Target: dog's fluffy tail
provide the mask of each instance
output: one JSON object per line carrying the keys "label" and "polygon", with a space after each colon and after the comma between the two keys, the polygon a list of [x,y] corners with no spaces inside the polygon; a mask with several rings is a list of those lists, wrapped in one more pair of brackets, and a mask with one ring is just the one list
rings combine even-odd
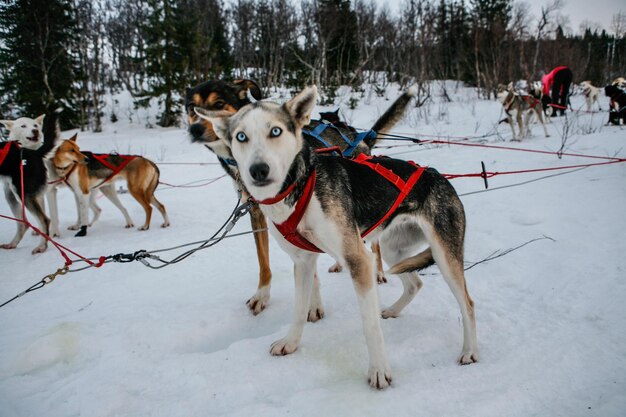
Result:
{"label": "dog's fluffy tail", "polygon": [[[371,129],[378,133],[386,132],[392,129],[398,121],[402,118],[409,103],[412,98],[417,95],[417,87],[412,86],[400,96],[374,124]],[[364,141],[369,148],[372,149],[376,143],[377,138],[366,138]]]}
{"label": "dog's fluffy tail", "polygon": [[43,122],[42,130],[43,136],[43,144],[37,151],[43,158],[47,157],[50,152],[54,149],[60,138],[60,130],[58,116],[62,112],[63,108],[57,108],[47,112]]}
{"label": "dog's fluffy tail", "polygon": [[430,247],[425,250],[414,256],[406,259],[402,261],[390,268],[389,273],[392,274],[400,274],[414,271],[418,271],[423,269],[434,264],[434,259],[432,255],[432,251]]}

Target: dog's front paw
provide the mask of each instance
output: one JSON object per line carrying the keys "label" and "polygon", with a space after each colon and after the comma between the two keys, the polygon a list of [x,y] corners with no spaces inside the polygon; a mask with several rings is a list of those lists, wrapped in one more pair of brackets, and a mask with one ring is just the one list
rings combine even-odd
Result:
{"label": "dog's front paw", "polygon": [[45,252],[47,248],[47,245],[43,244],[45,245],[41,245],[32,250],[32,252],[30,253],[34,254],[32,255]]}
{"label": "dog's front paw", "polygon": [[468,349],[467,351],[464,350],[461,355],[458,361],[460,365],[467,365],[478,362],[479,360],[479,355],[478,351],[476,351]]}
{"label": "dog's front paw", "polygon": [[397,318],[398,317],[400,313],[397,311],[393,309],[389,308],[382,311],[381,315],[383,319],[393,318]]}
{"label": "dog's front paw", "polygon": [[284,338],[277,341],[272,344],[270,349],[270,353],[275,356],[284,356],[292,353],[296,351],[299,345],[299,341],[287,338]]}
{"label": "dog's front paw", "polygon": [[370,386],[377,389],[381,390],[386,388],[390,386],[392,382],[392,378],[391,373],[389,367],[370,367],[368,374],[368,378]]}
{"label": "dog's front paw", "polygon": [[330,267],[329,266],[328,272],[331,273],[336,273],[341,272],[343,268],[342,267],[339,263],[340,262],[337,262]]}
{"label": "dog's front paw", "polygon": [[315,286],[312,293],[310,301],[309,309],[307,317],[307,322],[315,322],[322,319],[325,314],[323,306],[319,289],[319,286]]}
{"label": "dog's front paw", "polygon": [[137,229],[140,231],[145,231],[149,230],[149,225],[144,225],[140,227]]}
{"label": "dog's front paw", "polygon": [[166,228],[170,226],[170,222],[168,221],[169,222],[165,222],[162,224],[161,225],[162,228]]}
{"label": "dog's front paw", "polygon": [[377,274],[377,283],[380,284],[387,283],[387,279],[386,278],[383,271],[378,271]]}
{"label": "dog's front paw", "polygon": [[80,225],[78,224],[74,224],[76,225],[72,225],[68,226],[68,230],[78,230],[80,229]]}
{"label": "dog's front paw", "polygon": [[14,249],[18,246],[17,245],[12,243],[7,243],[9,244],[4,244],[0,245],[0,248],[3,249]]}
{"label": "dog's front paw", "polygon": [[134,224],[133,223],[129,223],[125,225],[126,230],[127,229],[135,227],[134,226]]}
{"label": "dog's front paw", "polygon": [[308,313],[307,320],[309,322],[315,322],[322,319],[323,318],[325,314],[324,310],[322,306],[317,306],[319,307],[311,307]]}
{"label": "dog's front paw", "polygon": [[264,286],[266,287],[259,288],[255,294],[251,298],[246,301],[246,304],[252,313],[253,315],[257,315],[265,309],[269,302],[270,296],[269,286]]}
{"label": "dog's front paw", "polygon": [[87,226],[81,226],[79,231],[75,234],[75,237],[83,237],[87,235]]}

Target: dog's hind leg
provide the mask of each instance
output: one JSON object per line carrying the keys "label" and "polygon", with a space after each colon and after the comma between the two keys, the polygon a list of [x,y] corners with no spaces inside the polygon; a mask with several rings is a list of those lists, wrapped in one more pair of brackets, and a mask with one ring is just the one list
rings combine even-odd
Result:
{"label": "dog's hind leg", "polygon": [[315,281],[317,254],[302,251],[293,257],[294,263],[295,293],[294,319],[290,328],[286,336],[272,344],[270,350],[271,354],[277,356],[286,355],[296,351],[300,343],[304,326],[308,319],[311,296]]}
{"label": "dog's hind leg", "polygon": [[165,221],[161,225],[162,229],[170,226],[170,221],[164,205],[158,200],[156,198],[154,194],[159,182],[159,173],[157,169],[152,177],[151,182],[146,191],[145,196],[146,200],[150,202],[160,213]]}
{"label": "dog's hind leg", "polygon": [[271,282],[272,275],[269,260],[269,241],[266,218],[257,205],[252,205],[250,212],[250,217],[252,229],[258,231],[254,233],[255,244],[257,253],[257,259],[259,266],[259,281],[257,291],[251,298],[246,301],[246,304],[252,313],[256,315],[263,311],[269,303]]}
{"label": "dog's hind leg", "polygon": [[[4,191],[5,197],[10,208],[14,218],[22,220],[22,214],[21,205],[19,201],[15,195],[9,184],[4,184]],[[14,237],[10,243],[0,245],[0,248],[5,249],[12,249],[16,248],[19,243],[22,239],[27,229],[24,223],[21,222],[17,222],[17,229],[16,233]]]}
{"label": "dog's hind leg", "polygon": [[138,230],[144,231],[149,229],[150,221],[151,223],[152,207],[150,201],[146,198],[143,187],[135,182],[131,180],[129,175],[128,182],[128,189],[130,193],[137,201],[141,205],[144,210],[145,214],[145,221],[143,225],[138,228]]}
{"label": "dog's hind leg", "polygon": [[44,252],[47,248],[48,241],[46,238],[49,234],[50,219],[46,215],[37,197],[25,197],[25,205],[28,210],[36,217],[38,221],[40,226],[40,230],[45,234],[41,236],[41,241],[39,245],[32,251],[33,254],[40,253]]}
{"label": "dog's hind leg", "polygon": [[[382,311],[382,317],[386,319],[398,317],[401,311],[408,305],[423,286],[421,279],[416,271],[404,273],[398,275],[402,282],[403,286],[403,293],[395,303],[391,306]],[[383,246],[382,251],[385,261],[390,265],[395,265],[407,258],[407,253],[388,248]],[[420,254],[425,259],[424,264],[428,263],[428,259],[433,258],[429,248],[425,251]]]}
{"label": "dog's hind leg", "polygon": [[119,199],[113,182],[104,185],[98,189],[120,210],[123,215],[125,219],[126,223],[125,227],[130,228],[134,227],[132,220],[128,212]]}
{"label": "dog's hind leg", "polygon": [[384,271],[380,246],[380,243],[377,241],[373,241],[371,245],[371,249],[374,254],[376,262],[377,280],[378,284],[386,283],[387,281]]}
{"label": "dog's hind leg", "polygon": [[[463,258],[463,236],[464,225],[456,225],[451,222],[443,226],[447,233],[445,237],[437,232],[428,224],[421,224],[431,246],[433,257],[450,289],[458,302],[462,316],[464,339],[462,352],[457,362],[464,365],[479,361],[479,356],[477,343],[474,304],[468,292],[464,275]],[[439,219],[441,225],[446,220]]]}

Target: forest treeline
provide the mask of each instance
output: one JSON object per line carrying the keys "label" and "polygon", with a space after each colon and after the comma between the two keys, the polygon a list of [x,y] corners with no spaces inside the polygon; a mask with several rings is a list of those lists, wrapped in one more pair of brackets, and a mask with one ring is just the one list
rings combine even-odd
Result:
{"label": "forest treeline", "polygon": [[186,88],[211,78],[233,79],[245,77],[254,79],[266,91],[281,86],[296,90],[308,84],[319,85],[323,100],[331,102],[338,87],[345,84],[357,90],[365,82],[384,92],[391,81],[403,86],[424,80],[455,79],[475,87],[481,97],[492,97],[498,83],[520,80],[534,81],[558,64],[572,67],[576,83],[586,79],[603,86],[626,69],[626,14],[616,12],[611,22],[601,22],[605,30],[588,21],[577,31],[567,29],[567,17],[561,14],[563,0],[547,0],[538,16],[533,16],[527,3],[509,0],[404,0],[393,12],[370,0],[231,0],[0,0],[0,111],[3,116],[42,113],[51,102],[64,104],[64,127],[76,127],[101,131],[105,95],[124,89],[130,92],[138,107],[157,97],[160,103],[159,126],[179,125]]}

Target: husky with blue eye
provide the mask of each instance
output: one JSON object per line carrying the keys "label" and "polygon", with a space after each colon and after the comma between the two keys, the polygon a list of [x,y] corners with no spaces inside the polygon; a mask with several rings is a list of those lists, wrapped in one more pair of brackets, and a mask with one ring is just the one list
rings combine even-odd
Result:
{"label": "husky with blue eye", "polygon": [[362,237],[379,241],[383,259],[392,267],[389,272],[400,276],[404,289],[403,293],[393,305],[382,311],[382,318],[397,317],[422,286],[417,270],[436,263],[460,306],[463,324],[464,343],[458,363],[469,364],[479,360],[473,302],[467,292],[463,264],[465,217],[463,206],[451,184],[435,170],[392,158],[361,156],[353,160],[336,156],[319,156],[302,137],[302,128],[308,124],[317,98],[317,89],[311,86],[283,105],[262,101],[247,105],[234,114],[224,111],[212,112],[197,108],[198,115],[211,123],[216,134],[229,149],[238,166],[241,180],[250,194],[270,221],[270,231],[293,261],[296,291],[294,320],[286,336],[270,345],[271,355],[286,355],[295,351],[300,344],[311,298],[319,298],[319,286],[315,285],[316,265],[319,252],[326,252],[350,272],[359,304],[369,356],[369,385],[379,389],[387,388],[392,380],[380,324],[380,310],[372,255],[365,247]]}
{"label": "husky with blue eye", "polygon": [[[212,79],[187,90],[186,105],[191,141],[202,143],[216,154],[222,167],[235,182],[236,188],[241,189],[241,182],[239,178],[239,170],[228,148],[217,137],[210,122],[196,115],[195,109],[235,113],[247,104],[262,99],[261,89],[254,81],[245,79],[232,82]],[[410,88],[398,97],[374,123],[369,132],[357,133],[355,129],[340,121],[337,113],[320,113],[321,120],[313,120],[304,130],[304,140],[315,148],[338,148],[343,155],[354,156],[363,153],[369,155],[377,140],[376,133],[388,132],[402,117],[410,102],[417,92],[417,88]],[[252,313],[256,315],[262,312],[269,303],[272,274],[269,261],[269,242],[265,217],[257,205],[253,204],[250,210],[251,228],[258,231],[254,235],[259,271],[258,287],[255,293],[246,303]],[[313,300],[309,312],[309,321],[314,322],[324,317],[324,309],[319,300]],[[379,250],[378,242],[372,242],[372,249],[377,255],[377,278],[379,283],[386,282]],[[342,266],[335,263],[328,272],[339,272]],[[361,141],[359,135],[364,135]]]}

